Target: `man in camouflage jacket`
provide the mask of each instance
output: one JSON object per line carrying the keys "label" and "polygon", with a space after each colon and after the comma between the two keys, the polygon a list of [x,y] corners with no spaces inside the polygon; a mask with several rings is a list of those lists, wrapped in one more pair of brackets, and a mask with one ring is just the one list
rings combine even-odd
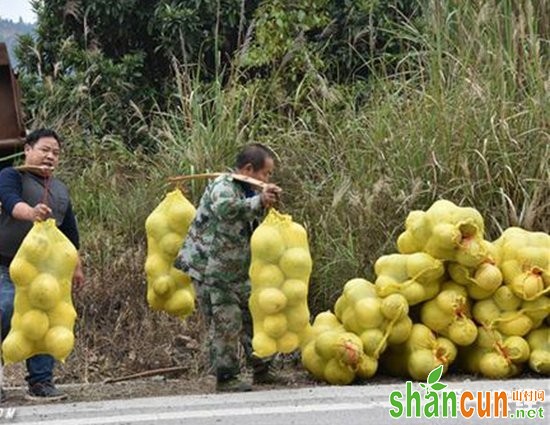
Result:
{"label": "man in camouflage jacket", "polygon": [[[240,369],[238,355],[239,341],[243,346],[247,359],[254,369],[254,383],[266,382],[270,376],[268,363],[252,356],[251,340],[252,336],[252,322],[248,306],[250,291],[248,272],[250,261],[250,240],[255,223],[263,219],[268,208],[276,202],[281,189],[270,183],[258,194],[248,184],[237,180],[228,174],[219,177],[209,184],[202,197],[194,220],[174,265],[189,274],[195,285],[200,307],[209,325],[208,339],[211,365],[215,371],[218,391],[249,391],[251,386],[239,378]],[[274,168],[274,160],[271,150],[260,144],[252,144],[245,147],[239,154],[236,161],[236,173],[257,179],[267,183]]]}

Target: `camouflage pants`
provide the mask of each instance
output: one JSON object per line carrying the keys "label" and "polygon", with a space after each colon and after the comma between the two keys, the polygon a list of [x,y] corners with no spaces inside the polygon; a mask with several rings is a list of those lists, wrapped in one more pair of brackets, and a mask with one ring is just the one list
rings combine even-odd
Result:
{"label": "camouflage pants", "polygon": [[252,356],[252,321],[248,306],[248,301],[250,293],[250,285],[249,281],[238,283],[217,282],[213,284],[194,281],[197,292],[197,296],[200,308],[206,320],[208,328],[208,343],[210,363],[219,380],[225,380],[240,374],[239,349],[239,344],[243,347],[248,364],[259,369],[265,363],[261,360]]}

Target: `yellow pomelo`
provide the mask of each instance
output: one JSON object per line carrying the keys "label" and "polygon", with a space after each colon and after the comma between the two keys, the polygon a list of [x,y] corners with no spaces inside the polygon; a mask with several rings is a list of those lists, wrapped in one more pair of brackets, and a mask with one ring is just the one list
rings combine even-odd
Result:
{"label": "yellow pomelo", "polygon": [[27,338],[33,341],[36,341],[42,339],[48,330],[50,326],[48,316],[42,311],[36,309],[32,309],[23,314],[21,318],[21,329],[24,333]]}
{"label": "yellow pomelo", "polygon": [[267,264],[263,263],[263,265],[258,267],[251,268],[250,278],[252,283],[253,284],[258,287],[279,287],[283,284],[284,280],[284,276],[280,268],[275,265],[271,264]]}
{"label": "yellow pomelo", "polygon": [[493,292],[502,284],[503,278],[502,274],[496,265],[488,263],[484,263],[479,266],[475,273],[474,278],[478,286],[484,290],[489,292]]}
{"label": "yellow pomelo", "polygon": [[381,312],[381,303],[379,298],[364,298],[360,300],[356,303],[354,308],[357,322],[362,327],[366,329],[379,327],[382,323],[384,319],[384,317]]}
{"label": "yellow pomelo", "polygon": [[442,310],[435,301],[429,301],[422,305],[421,312],[421,322],[436,332],[440,332],[445,330],[451,323],[453,319],[454,315],[449,312]]}
{"label": "yellow pomelo", "polygon": [[282,233],[283,238],[284,242],[286,248],[303,247],[308,247],[307,233],[303,226],[295,222],[290,222],[284,229]]}
{"label": "yellow pomelo", "polygon": [[356,335],[350,332],[346,332],[339,335],[337,339],[336,347],[336,356],[339,360],[345,364],[350,365],[354,367],[358,364],[360,357],[363,352],[363,345],[361,339]]}
{"label": "yellow pomelo", "polygon": [[530,348],[528,342],[523,338],[519,336],[511,336],[506,338],[503,345],[507,356],[511,361],[518,363],[523,363],[529,360]]}
{"label": "yellow pomelo", "polygon": [[59,302],[61,294],[60,291],[60,286],[56,278],[49,274],[43,273],[39,275],[31,282],[28,293],[29,301],[33,307],[43,310],[49,310],[55,306]]}
{"label": "yellow pomelo", "polygon": [[474,323],[474,322],[468,319],[455,320],[449,327],[448,330],[448,337],[456,344],[462,346],[467,346],[472,344],[476,340],[478,333],[477,328]]}
{"label": "yellow pomelo", "polygon": [[149,215],[149,216],[146,220],[145,224],[147,236],[152,238],[158,242],[162,239],[164,235],[165,235],[171,232],[167,224],[165,215],[156,210]]}
{"label": "yellow pomelo", "polygon": [[409,310],[409,305],[406,298],[400,294],[391,294],[383,299],[380,308],[383,315],[390,320],[396,318],[396,320],[403,317],[408,314]]}
{"label": "yellow pomelo", "polygon": [[147,293],[147,300],[150,307],[154,310],[159,311],[164,309],[165,300],[157,296],[154,290],[150,289]]}
{"label": "yellow pomelo", "polygon": [[16,256],[12,261],[10,265],[9,272],[11,278],[14,283],[19,286],[26,286],[36,278],[39,273],[37,269],[29,262],[22,256]]}
{"label": "yellow pomelo", "polygon": [[11,320],[11,327],[14,329],[18,329],[21,327],[21,323],[22,315],[20,314],[16,311],[14,311]]}
{"label": "yellow pomelo", "polygon": [[479,364],[479,368],[482,374],[486,377],[496,379],[504,378],[510,375],[511,371],[510,366],[507,359],[506,359],[501,355],[494,352],[490,352],[483,355],[480,360]]}
{"label": "yellow pomelo", "polygon": [[531,352],[529,360],[529,365],[532,370],[540,374],[550,375],[550,350],[544,350],[536,349]]}
{"label": "yellow pomelo", "polygon": [[44,338],[45,347],[48,353],[57,359],[63,361],[69,354],[72,350],[74,345],[74,334],[68,329],[62,326],[57,326],[49,329]]}
{"label": "yellow pomelo", "polygon": [[274,288],[263,288],[259,294],[258,299],[258,305],[261,310],[266,314],[272,314],[276,313],[280,311],[286,306],[287,302],[287,298],[281,290]]}
{"label": "yellow pomelo", "polygon": [[32,231],[32,228],[31,231],[23,241],[19,251],[23,255],[26,260],[35,265],[37,265],[43,262],[48,258],[51,246],[50,242],[45,236]]}
{"label": "yellow pomelo", "polygon": [[287,278],[299,279],[304,281],[308,279],[312,268],[312,261],[308,250],[303,248],[292,248],[285,250],[279,262],[279,266]]}
{"label": "yellow pomelo", "polygon": [[165,297],[171,295],[175,289],[175,283],[169,274],[160,276],[153,281],[152,288],[159,297]]}
{"label": "yellow pomelo", "polygon": [[176,315],[181,316],[189,314],[193,311],[194,307],[194,300],[190,292],[183,289],[181,289],[174,292],[170,298],[166,301],[164,307],[167,312]]}
{"label": "yellow pomelo", "polygon": [[344,313],[347,309],[348,307],[348,303],[347,298],[344,294],[337,299],[335,304],[334,307],[334,312],[336,316],[336,317],[341,319]]}
{"label": "yellow pomelo", "polygon": [[414,281],[410,281],[403,285],[400,292],[406,299],[411,306],[419,303],[427,299],[428,299],[428,295],[426,291],[426,286],[424,286],[419,283]]}
{"label": "yellow pomelo", "polygon": [[261,358],[267,357],[273,355],[277,350],[277,345],[276,341],[265,334],[265,333],[261,332],[257,333],[253,336],[252,343],[253,349],[255,355]]}
{"label": "yellow pomelo", "polygon": [[409,233],[413,235],[415,239],[424,242],[430,237],[431,233],[431,225],[428,218],[426,213],[424,211],[416,210],[410,212],[407,217],[405,223],[405,227]]}
{"label": "yellow pomelo", "polygon": [[170,270],[170,275],[171,277],[174,281],[176,285],[182,285],[186,286],[188,285],[192,285],[192,280],[189,275],[180,270],[175,268],[176,267],[171,267]]}
{"label": "yellow pomelo", "polygon": [[543,279],[541,275],[528,272],[526,272],[516,276],[511,283],[511,287],[515,294],[519,297],[525,300],[534,300],[538,295],[539,297],[544,288],[544,283]]}
{"label": "yellow pomelo", "polygon": [[49,271],[50,273],[59,277],[63,276],[68,279],[71,279],[74,273],[77,264],[78,254],[76,250],[72,244],[66,240],[57,243],[53,245],[48,260],[46,267],[44,267],[43,271]]}
{"label": "yellow pomelo", "polygon": [[298,335],[292,332],[288,332],[277,340],[277,350],[282,353],[290,353],[298,348],[299,344],[299,340]]}
{"label": "yellow pomelo", "polygon": [[177,255],[183,241],[183,237],[174,232],[170,232],[163,236],[159,243],[159,247],[162,252],[169,258],[175,258]]}
{"label": "yellow pomelo", "polygon": [[320,313],[315,317],[314,324],[314,328],[321,328],[321,327],[329,329],[341,326],[341,324],[333,313],[329,311],[325,311]]}
{"label": "yellow pomelo", "polygon": [[73,306],[69,303],[61,301],[53,309],[48,312],[49,322],[49,327],[60,326],[64,326],[68,328],[72,328],[74,326],[74,322],[77,316],[77,314]]}
{"label": "yellow pomelo", "polygon": [[308,290],[307,284],[304,281],[296,279],[289,279],[284,282],[282,289],[283,292],[287,298],[289,305],[297,305],[306,302]]}
{"label": "yellow pomelo", "polygon": [[320,334],[315,340],[315,349],[318,355],[327,361],[331,358],[335,356],[336,351],[337,347],[337,340],[339,333],[334,331],[328,331]]}
{"label": "yellow pomelo", "polygon": [[302,363],[306,369],[316,377],[320,379],[324,378],[325,363],[321,357],[316,354],[314,343],[311,343],[306,346],[302,352]]}
{"label": "yellow pomelo", "polygon": [[384,333],[379,329],[368,329],[361,334],[360,337],[363,344],[363,349],[366,354],[371,356],[374,355],[377,350],[380,354],[385,350],[387,345],[384,341]]}
{"label": "yellow pomelo", "polygon": [[378,361],[367,355],[362,355],[357,366],[356,372],[357,376],[363,379],[367,379],[372,377],[376,373],[378,366]]}
{"label": "yellow pomelo", "polygon": [[152,254],[147,257],[145,264],[145,270],[148,276],[155,277],[164,274],[169,270],[171,266],[161,255],[157,254]]}
{"label": "yellow pomelo", "polygon": [[400,344],[405,342],[409,337],[411,333],[413,325],[412,321],[409,316],[405,316],[405,317],[397,321],[392,327],[387,340],[388,344]]}
{"label": "yellow pomelo", "polygon": [[401,233],[398,238],[397,243],[398,252],[402,254],[409,254],[414,253],[421,250],[421,246],[419,242],[415,239],[412,233],[408,231],[404,231],[406,232]]}
{"label": "yellow pomelo", "polygon": [[277,339],[283,336],[287,331],[287,320],[284,314],[278,313],[280,314],[275,314],[266,316],[263,323],[263,330],[268,336],[272,338]]}
{"label": "yellow pomelo", "polygon": [[410,354],[408,361],[408,369],[409,373],[413,379],[424,381],[432,370],[440,364],[434,356],[430,350],[425,349],[421,349],[415,351]]}
{"label": "yellow pomelo", "polygon": [[287,322],[288,330],[298,333],[303,331],[309,323],[309,311],[307,305],[303,304],[288,308],[284,311],[287,318]]}
{"label": "yellow pomelo", "polygon": [[[169,225],[175,232],[182,235],[186,232],[196,213],[194,206],[183,196],[179,190],[178,190],[171,200],[170,207],[166,212],[166,218]],[[166,195],[170,196],[171,194]]]}
{"label": "yellow pomelo", "polygon": [[444,274],[444,269],[442,261],[437,260],[425,253],[415,253],[407,256],[407,272],[408,276],[416,280],[423,279],[423,281],[428,281],[437,279]]}
{"label": "yellow pomelo", "polygon": [[482,288],[475,284],[472,284],[467,287],[468,295],[474,300],[483,300],[489,298],[493,293],[494,292],[489,292],[482,289]]}
{"label": "yellow pomelo", "polygon": [[346,330],[350,331],[359,335],[363,329],[358,323],[356,317],[354,309],[350,307],[345,310],[342,316],[341,320]]}
{"label": "yellow pomelo", "polygon": [[500,319],[497,324],[497,329],[505,335],[525,336],[531,329],[533,324],[531,319],[524,314],[519,314],[516,312],[509,311],[503,313],[500,317]]}
{"label": "yellow pomelo", "polygon": [[355,376],[354,371],[350,367],[342,365],[337,360],[333,358],[328,361],[324,372],[324,376],[327,381],[328,382],[334,385],[346,385],[350,383],[354,380]]}
{"label": "yellow pomelo", "polygon": [[284,250],[284,241],[279,231],[275,227],[267,225],[260,225],[254,232],[251,238],[251,251],[254,258],[257,257],[264,261],[275,263],[278,261]]}
{"label": "yellow pomelo", "polygon": [[497,289],[493,296],[494,301],[497,306],[502,310],[507,311],[514,311],[518,310],[522,302],[520,298],[516,296],[508,286],[502,286]]}
{"label": "yellow pomelo", "polygon": [[3,342],[2,345],[2,353],[5,363],[15,363],[29,358],[33,350],[33,346],[31,341],[27,339],[23,333],[19,331],[11,331]]}

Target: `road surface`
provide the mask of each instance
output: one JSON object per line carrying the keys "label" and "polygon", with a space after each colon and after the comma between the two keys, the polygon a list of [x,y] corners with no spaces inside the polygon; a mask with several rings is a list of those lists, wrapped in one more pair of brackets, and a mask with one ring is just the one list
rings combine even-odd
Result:
{"label": "road surface", "polygon": [[[550,415],[550,379],[522,379],[521,380],[445,382],[449,385],[444,391],[456,391],[458,395],[466,391],[481,392],[496,390],[507,390],[511,396],[513,390],[545,390],[545,400],[535,403],[519,405],[510,401],[509,413],[514,414],[518,406],[540,416],[531,419],[527,418],[473,418],[468,420],[459,414],[456,418],[402,418],[397,420],[390,417],[389,411],[393,408],[389,401],[390,393],[394,391],[405,393],[405,383],[397,384],[351,386],[343,387],[331,386],[283,390],[262,391],[236,394],[215,394],[165,397],[42,405],[15,407],[13,419],[6,419],[7,408],[3,409],[0,424],[6,423],[36,425],[97,425],[148,424],[167,425],[175,424],[222,425],[229,424],[256,425],[294,424],[307,425],[371,425],[396,424],[400,422],[415,424],[439,423],[498,424],[506,423],[521,424],[534,424],[549,423],[546,414]],[[415,383],[413,389],[424,392]]]}

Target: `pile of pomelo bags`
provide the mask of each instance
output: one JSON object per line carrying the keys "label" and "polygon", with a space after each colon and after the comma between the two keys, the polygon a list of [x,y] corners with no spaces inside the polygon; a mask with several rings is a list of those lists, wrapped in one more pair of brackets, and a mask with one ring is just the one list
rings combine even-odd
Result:
{"label": "pile of pomelo bags", "polygon": [[[472,208],[463,208],[445,200],[436,201],[427,211],[413,211],[407,217],[404,231],[397,240],[398,253],[382,256],[374,264],[375,282],[357,278],[347,282],[332,311],[319,313],[311,325],[305,325],[302,315],[287,314],[296,308],[306,311],[303,286],[311,269],[305,232],[301,230],[300,252],[292,259],[288,258],[293,245],[288,245],[284,237],[276,236],[273,221],[281,215],[273,211],[253,235],[251,272],[252,292],[250,304],[255,326],[254,349],[260,357],[300,348],[304,367],[316,377],[333,384],[348,384],[355,380],[372,377],[377,371],[396,376],[422,380],[436,367],[478,374],[491,378],[507,378],[518,374],[527,367],[540,374],[550,374],[550,297],[550,235],[509,227],[494,243],[484,239],[484,222],[479,212]],[[295,277],[300,281],[297,300],[287,295]],[[292,269],[301,271],[288,273],[287,263],[294,263]],[[302,227],[293,222],[295,230]]]}

